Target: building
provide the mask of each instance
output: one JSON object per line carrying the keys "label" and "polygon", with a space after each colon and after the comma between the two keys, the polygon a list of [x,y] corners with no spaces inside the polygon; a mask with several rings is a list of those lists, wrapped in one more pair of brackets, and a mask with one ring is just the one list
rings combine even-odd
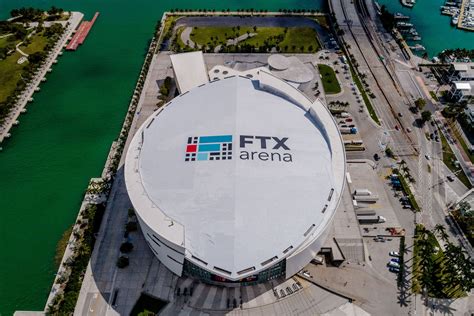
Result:
{"label": "building", "polygon": [[452,63],[448,71],[448,77],[450,82],[457,81],[474,81],[474,63],[470,62],[472,63]]}
{"label": "building", "polygon": [[169,55],[173,66],[174,77],[176,78],[177,86],[179,93],[184,93],[188,91],[194,87],[207,83],[209,80],[204,61],[203,55],[201,51],[195,51],[179,54]]}
{"label": "building", "polygon": [[469,104],[471,105],[468,105],[464,111],[464,112],[466,115],[466,121],[469,126],[470,129],[473,130],[474,130],[474,104]]}
{"label": "building", "polygon": [[455,81],[451,83],[451,88],[448,92],[448,95],[451,100],[458,102],[471,100],[474,96],[474,81]]}
{"label": "building", "polygon": [[199,85],[178,96],[148,118],[136,133],[128,149],[125,165],[125,183],[147,243],[160,261],[176,275],[187,275],[209,283],[231,286],[259,283],[281,277],[291,277],[310,262],[321,249],[343,192],[345,180],[345,157],[343,143],[335,122],[326,107],[318,100],[313,102],[287,82],[259,68]]}

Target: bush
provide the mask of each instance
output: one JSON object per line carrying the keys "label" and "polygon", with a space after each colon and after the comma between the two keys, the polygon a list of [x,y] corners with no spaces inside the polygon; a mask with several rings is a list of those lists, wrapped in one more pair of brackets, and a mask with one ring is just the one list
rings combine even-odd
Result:
{"label": "bush", "polygon": [[128,242],[123,242],[125,243],[122,243],[120,247],[120,251],[123,253],[128,253],[132,251],[134,247],[132,243]]}
{"label": "bush", "polygon": [[122,269],[128,266],[129,264],[129,258],[126,256],[120,256],[117,261],[117,264],[116,264],[118,268]]}
{"label": "bush", "polygon": [[129,232],[137,231],[138,228],[137,223],[138,222],[128,222],[126,225],[126,231]]}

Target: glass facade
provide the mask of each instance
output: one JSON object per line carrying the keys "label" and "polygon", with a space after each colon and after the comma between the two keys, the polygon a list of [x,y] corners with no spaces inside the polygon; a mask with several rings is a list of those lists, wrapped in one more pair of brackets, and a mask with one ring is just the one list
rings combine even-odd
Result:
{"label": "glass facade", "polygon": [[199,279],[207,283],[232,286],[232,284],[237,284],[243,286],[252,285],[269,281],[280,277],[285,276],[286,266],[286,260],[283,260],[272,266],[262,271],[257,274],[246,277],[236,281],[230,280],[218,275],[216,275],[206,270],[201,268],[193,263],[185,259],[184,264],[183,270],[183,274]]}

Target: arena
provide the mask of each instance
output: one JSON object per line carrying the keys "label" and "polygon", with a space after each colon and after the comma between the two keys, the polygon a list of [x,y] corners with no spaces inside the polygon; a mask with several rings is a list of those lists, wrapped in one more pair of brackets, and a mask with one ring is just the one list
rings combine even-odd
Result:
{"label": "arena", "polygon": [[128,192],[148,244],[159,260],[175,274],[192,276],[206,282],[231,286],[264,282],[275,278],[292,276],[304,267],[317,254],[326,238],[328,229],[343,192],[345,173],[345,158],[342,140],[332,117],[324,105],[317,100],[313,102],[287,82],[262,69],[254,70],[207,82],[182,93],[149,117],[136,133],[129,147],[125,164],[125,179]]}

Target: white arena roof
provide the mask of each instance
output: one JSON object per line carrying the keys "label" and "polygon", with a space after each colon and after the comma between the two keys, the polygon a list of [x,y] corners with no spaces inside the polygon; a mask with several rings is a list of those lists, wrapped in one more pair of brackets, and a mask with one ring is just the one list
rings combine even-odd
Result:
{"label": "white arena roof", "polygon": [[[258,88],[258,82],[238,76],[203,85],[177,97],[161,111],[151,116],[138,132],[130,147],[126,164],[126,182],[130,197],[138,214],[147,225],[169,241],[184,247],[187,259],[211,272],[235,278],[255,273],[268,267],[268,263],[286,257],[316,235],[324,231],[335,210],[342,187],[344,172],[344,155],[341,141],[333,120],[327,117],[315,119],[304,107],[285,98]],[[333,124],[329,132],[323,124]],[[280,84],[288,85],[275,78]],[[318,109],[326,113],[327,109]]]}

